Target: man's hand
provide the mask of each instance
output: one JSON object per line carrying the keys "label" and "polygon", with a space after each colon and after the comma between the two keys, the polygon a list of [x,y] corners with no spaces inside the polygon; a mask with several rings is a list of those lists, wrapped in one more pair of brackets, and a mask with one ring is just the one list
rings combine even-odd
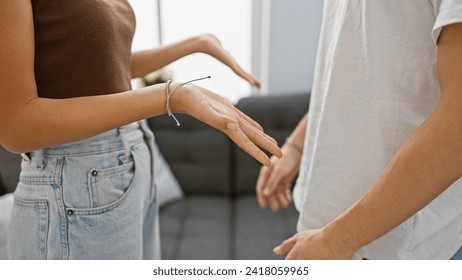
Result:
{"label": "man's hand", "polygon": [[287,255],[287,259],[337,259],[348,258],[360,248],[382,236],[408,219],[430,203],[462,176],[462,127],[461,123],[462,117],[462,51],[462,23],[445,26],[439,37],[437,67],[441,93],[440,99],[435,109],[428,119],[414,132],[390,161],[371,188],[350,207],[340,214],[321,230],[302,232],[285,241],[275,252],[280,255]]}
{"label": "man's hand", "polygon": [[257,181],[256,188],[257,197],[260,207],[264,208],[269,204],[272,210],[276,211],[280,208],[287,207],[292,201],[291,191],[290,187],[292,182],[300,167],[304,140],[308,118],[306,114],[299,122],[297,126],[281,149],[283,156],[279,158],[275,157],[271,157],[271,167],[262,167]]}
{"label": "man's hand", "polygon": [[286,143],[281,149],[283,155],[280,159],[274,156],[271,159],[271,166],[269,167],[263,166],[260,171],[256,186],[256,190],[258,202],[261,208],[265,208],[268,204],[274,212],[275,211],[286,207],[292,202],[291,189],[290,190],[291,184],[300,167],[301,155],[301,151]]}
{"label": "man's hand", "polygon": [[354,252],[343,252],[337,249],[325,236],[323,229],[300,232],[286,240],[274,249],[274,253],[280,256],[286,256],[286,259],[291,260],[332,260],[351,259]]}

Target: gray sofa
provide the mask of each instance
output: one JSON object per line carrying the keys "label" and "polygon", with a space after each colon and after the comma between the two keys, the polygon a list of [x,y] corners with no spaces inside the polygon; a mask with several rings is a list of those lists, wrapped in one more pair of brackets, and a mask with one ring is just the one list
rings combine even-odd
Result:
{"label": "gray sofa", "polygon": [[[223,134],[186,115],[177,115],[182,127],[176,127],[172,119],[165,116],[148,119],[149,124],[155,133],[158,146],[185,194],[183,198],[171,202],[162,206],[160,215],[162,250],[162,259],[279,259],[272,252],[272,248],[295,232],[297,217],[296,211],[292,206],[276,213],[268,209],[259,209],[255,195],[255,186],[260,164],[241,150]],[[266,132],[282,144],[308,109],[309,94],[295,94],[291,95],[242,98],[236,106],[261,124]],[[0,147],[0,195],[13,191],[18,179],[21,157],[7,152]]]}

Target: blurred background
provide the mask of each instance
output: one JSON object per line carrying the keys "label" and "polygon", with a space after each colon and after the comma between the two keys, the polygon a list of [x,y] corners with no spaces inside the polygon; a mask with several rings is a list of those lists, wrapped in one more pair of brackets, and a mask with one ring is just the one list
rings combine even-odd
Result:
{"label": "blurred background", "polygon": [[201,84],[234,102],[243,97],[253,95],[278,95],[310,92],[312,84],[314,64],[322,15],[322,0],[163,0],[129,0],[137,16],[137,29],[133,44],[133,50],[142,50],[177,41],[199,34],[210,33],[216,35],[223,45],[236,59],[242,67],[256,76],[262,83],[261,90],[252,89],[247,83],[239,78],[230,70],[214,59],[202,54],[195,54],[184,58],[163,69],[177,81],[183,81],[211,74],[212,79]]}

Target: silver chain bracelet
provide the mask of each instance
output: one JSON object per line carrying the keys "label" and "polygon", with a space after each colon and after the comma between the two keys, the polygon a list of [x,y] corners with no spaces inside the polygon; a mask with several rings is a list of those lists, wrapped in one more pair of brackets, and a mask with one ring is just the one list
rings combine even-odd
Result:
{"label": "silver chain bracelet", "polygon": [[177,88],[189,83],[206,79],[210,79],[211,77],[212,76],[207,76],[205,77],[199,78],[191,80],[181,83],[176,86],[170,91],[170,85],[172,82],[173,81],[169,80],[166,82],[166,86],[165,90],[166,94],[166,110],[168,114],[168,116],[173,118],[175,121],[177,126],[179,126],[181,125],[177,118],[173,115],[170,104],[170,99],[172,95]]}

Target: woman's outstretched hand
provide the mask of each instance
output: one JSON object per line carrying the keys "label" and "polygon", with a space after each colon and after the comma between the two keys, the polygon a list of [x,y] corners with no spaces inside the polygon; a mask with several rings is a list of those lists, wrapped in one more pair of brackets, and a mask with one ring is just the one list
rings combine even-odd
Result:
{"label": "woman's outstretched hand", "polygon": [[[240,147],[264,165],[269,167],[271,164],[270,158],[259,148],[261,148],[278,157],[282,157],[282,153],[274,139],[264,133],[262,127],[256,122],[235,107],[231,102],[209,90],[189,83],[178,88],[173,93],[170,100],[171,108],[174,113],[184,113],[190,115],[203,122],[223,132],[235,142]],[[172,88],[176,86],[172,84]]]}
{"label": "woman's outstretched hand", "polygon": [[229,67],[229,68],[239,76],[250,83],[253,86],[259,89],[261,85],[259,80],[243,69],[241,67],[231,55],[230,53],[225,50],[220,42],[214,35],[210,34],[206,34],[198,36],[199,44],[199,51],[203,53],[207,54],[213,57]]}

